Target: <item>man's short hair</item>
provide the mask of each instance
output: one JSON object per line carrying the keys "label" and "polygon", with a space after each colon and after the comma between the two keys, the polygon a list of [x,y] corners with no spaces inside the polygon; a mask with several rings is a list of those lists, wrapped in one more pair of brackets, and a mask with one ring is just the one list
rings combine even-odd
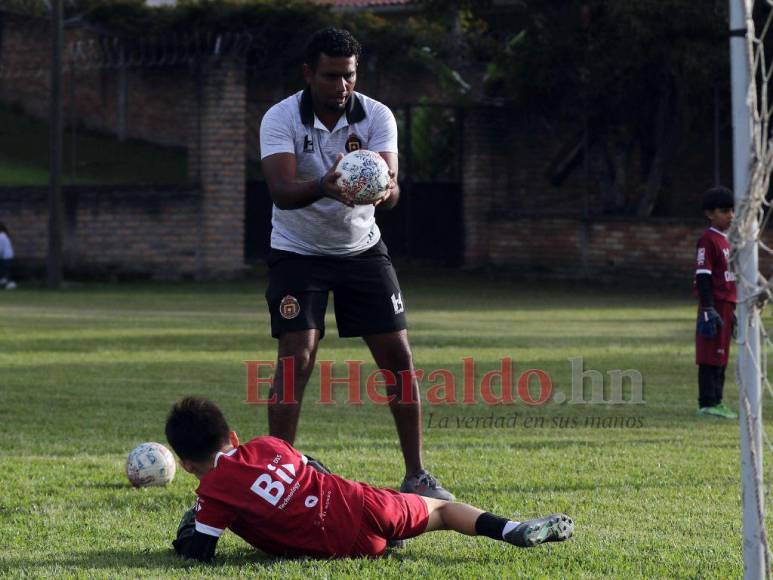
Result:
{"label": "man's short hair", "polygon": [[734,195],[732,191],[726,187],[718,186],[710,189],[705,192],[702,199],[702,209],[708,211],[716,209],[726,209],[734,207]]}
{"label": "man's short hair", "polygon": [[354,56],[358,62],[361,54],[361,46],[351,33],[346,30],[329,27],[315,32],[308,41],[305,51],[305,62],[312,70],[316,69],[320,55],[323,53],[329,57],[349,57]]}
{"label": "man's short hair", "polygon": [[166,438],[173,449],[181,459],[195,461],[203,461],[208,459],[229,443],[229,436],[230,430],[224,416],[219,408],[210,400],[197,397],[186,397],[174,404],[167,418],[165,428]]}

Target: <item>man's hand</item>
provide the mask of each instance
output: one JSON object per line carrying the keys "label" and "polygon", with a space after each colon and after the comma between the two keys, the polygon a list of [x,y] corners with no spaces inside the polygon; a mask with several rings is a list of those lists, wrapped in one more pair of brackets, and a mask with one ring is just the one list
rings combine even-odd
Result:
{"label": "man's hand", "polygon": [[697,333],[702,336],[708,339],[714,339],[716,336],[720,327],[724,325],[722,319],[716,309],[712,307],[702,308],[699,313],[697,323]]}
{"label": "man's hand", "polygon": [[378,199],[372,202],[374,206],[378,206],[391,198],[397,188],[396,178],[396,174],[394,170],[389,170],[389,175],[390,179],[386,189],[381,195]]}
{"label": "man's hand", "polygon": [[339,153],[334,164],[322,177],[319,183],[322,196],[334,199],[352,208],[355,205],[354,200],[347,195],[339,186],[337,182],[340,175],[336,170],[339,163],[344,156],[342,153]]}

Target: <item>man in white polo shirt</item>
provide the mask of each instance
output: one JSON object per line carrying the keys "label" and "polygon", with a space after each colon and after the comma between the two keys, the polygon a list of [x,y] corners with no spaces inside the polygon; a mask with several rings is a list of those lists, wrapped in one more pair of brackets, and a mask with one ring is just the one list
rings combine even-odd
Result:
{"label": "man in white polo shirt", "polygon": [[[324,318],[330,290],[334,293],[337,325],[340,337],[363,337],[379,367],[397,377],[395,386],[386,387],[407,470],[400,490],[446,500],[454,499],[422,465],[421,404],[406,328],[405,304],[391,260],[375,220],[375,206],[391,209],[399,200],[397,130],[394,116],[385,105],[354,91],[360,45],[348,31],[330,28],[316,32],[308,42],[303,70],[307,88],[274,105],[263,118],[260,130],[262,168],[274,203],[269,268],[269,284],[266,295],[271,317],[272,335],[279,340],[278,358],[293,357],[293,377],[285,377],[279,363],[271,391],[278,401],[268,406],[269,434],[294,443],[303,392],[314,365],[319,343],[325,332]],[[335,167],[343,154],[361,148],[378,152],[388,164],[391,178],[388,188],[376,202],[359,205],[345,195],[336,184]],[[403,386],[400,376],[409,377]],[[288,396],[292,379],[292,396]]]}

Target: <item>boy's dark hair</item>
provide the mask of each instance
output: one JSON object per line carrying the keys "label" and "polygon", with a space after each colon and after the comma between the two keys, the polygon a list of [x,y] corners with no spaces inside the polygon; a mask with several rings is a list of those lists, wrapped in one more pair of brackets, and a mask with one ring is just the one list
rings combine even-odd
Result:
{"label": "boy's dark hair", "polygon": [[208,399],[196,397],[186,397],[174,404],[166,420],[165,432],[167,440],[179,457],[184,460],[201,461],[207,460],[229,442],[229,434],[230,430],[224,416],[218,407]]}
{"label": "boy's dark hair", "polygon": [[351,33],[346,30],[329,27],[315,32],[308,41],[305,51],[305,63],[313,70],[315,70],[319,60],[320,54],[324,54],[330,57],[348,57],[355,56],[358,62],[361,54],[361,46]]}
{"label": "boy's dark hair", "polygon": [[718,186],[710,189],[705,192],[702,199],[702,209],[709,211],[716,209],[726,209],[734,207],[734,193],[729,189],[722,186]]}

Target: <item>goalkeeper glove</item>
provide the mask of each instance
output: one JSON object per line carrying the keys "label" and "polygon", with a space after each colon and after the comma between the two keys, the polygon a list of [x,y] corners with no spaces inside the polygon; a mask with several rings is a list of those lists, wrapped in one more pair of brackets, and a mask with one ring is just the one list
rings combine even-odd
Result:
{"label": "goalkeeper glove", "polygon": [[215,549],[219,538],[195,531],[196,510],[193,508],[184,514],[177,531],[177,537],[172,543],[176,553],[185,559],[195,560],[211,564],[214,560]]}
{"label": "goalkeeper glove", "polygon": [[313,468],[315,470],[324,474],[332,474],[332,471],[328,468],[320,461],[317,460],[310,456],[305,455],[306,460],[306,465]]}
{"label": "goalkeeper glove", "polygon": [[714,339],[716,336],[720,327],[724,325],[721,317],[714,307],[709,307],[707,308],[702,308],[699,312],[696,329],[698,334],[708,339]]}
{"label": "goalkeeper glove", "polygon": [[175,541],[173,541],[173,546],[178,554],[181,554],[183,546],[191,539],[195,532],[195,508],[192,508],[185,512],[178,527]]}

